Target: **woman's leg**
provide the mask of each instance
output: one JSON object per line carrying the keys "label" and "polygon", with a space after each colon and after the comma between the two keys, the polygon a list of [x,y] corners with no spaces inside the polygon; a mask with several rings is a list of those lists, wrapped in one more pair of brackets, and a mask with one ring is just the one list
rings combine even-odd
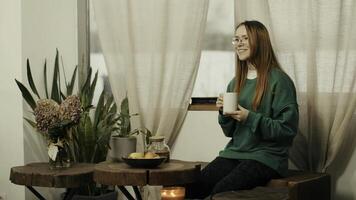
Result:
{"label": "woman's leg", "polygon": [[227,175],[239,164],[239,160],[233,159],[221,158],[223,157],[217,157],[211,162],[202,170],[201,175],[198,181],[193,184],[188,186],[186,189],[186,197],[189,198],[198,198],[202,199],[211,194],[212,191],[215,185],[222,179]]}
{"label": "woman's leg", "polygon": [[266,183],[273,178],[281,177],[275,170],[259,162],[254,160],[239,160],[240,164],[230,171],[231,172],[227,175],[216,184],[213,189],[212,194],[228,191],[251,189],[257,186],[262,186],[268,184]]}

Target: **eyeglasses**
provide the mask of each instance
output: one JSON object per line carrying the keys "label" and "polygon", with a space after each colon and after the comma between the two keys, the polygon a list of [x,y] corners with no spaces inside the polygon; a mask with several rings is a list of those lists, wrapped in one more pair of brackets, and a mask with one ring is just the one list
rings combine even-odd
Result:
{"label": "eyeglasses", "polygon": [[232,40],[232,45],[236,45],[240,42],[245,44],[248,43],[248,37],[243,37],[239,38],[237,37],[233,37]]}

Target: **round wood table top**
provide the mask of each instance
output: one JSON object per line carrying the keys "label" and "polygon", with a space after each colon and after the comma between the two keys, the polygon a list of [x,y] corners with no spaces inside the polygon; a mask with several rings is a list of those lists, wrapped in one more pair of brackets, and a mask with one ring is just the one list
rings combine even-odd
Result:
{"label": "round wood table top", "polygon": [[196,181],[200,174],[200,163],[196,162],[192,162],[176,160],[170,160],[170,162],[161,164],[161,165],[155,168],[134,168],[122,162],[103,162],[96,165],[94,171],[94,181],[101,184],[108,185],[117,185],[121,186],[128,185],[136,186],[151,185],[161,185],[165,186],[174,185],[178,185],[190,183]]}
{"label": "round wood table top", "polygon": [[31,163],[24,166],[17,166],[11,168],[10,177],[11,182],[15,184],[29,186],[53,187],[56,188],[76,188],[87,184],[93,181],[94,164],[86,163],[74,163],[71,167],[67,168],[50,170],[48,163]]}

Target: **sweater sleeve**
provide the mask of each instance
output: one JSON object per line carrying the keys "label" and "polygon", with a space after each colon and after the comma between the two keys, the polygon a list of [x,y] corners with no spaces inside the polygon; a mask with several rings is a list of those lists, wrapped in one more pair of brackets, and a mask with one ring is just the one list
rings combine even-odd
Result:
{"label": "sweater sleeve", "polygon": [[297,132],[298,124],[298,109],[297,104],[289,104],[284,107],[278,114],[276,118],[265,117],[261,113],[257,113],[252,111],[250,111],[247,119],[245,124],[251,128],[252,132],[256,132],[259,127],[263,139],[267,140],[284,141],[292,141]]}
{"label": "sweater sleeve", "polygon": [[258,129],[263,139],[267,140],[282,141],[286,141],[291,142],[296,134],[297,133],[299,116],[298,105],[296,101],[296,95],[295,88],[293,82],[289,79],[283,79],[277,83],[273,91],[274,95],[271,108],[272,108],[272,114],[269,118],[261,113],[250,111],[246,120],[245,125],[250,127],[251,131],[255,134]]}
{"label": "sweater sleeve", "polygon": [[[221,110],[219,110],[218,122],[220,125],[222,129],[225,136],[228,137],[232,137],[239,123],[235,120],[229,116],[224,116]],[[234,79],[230,81],[227,88],[227,92],[232,92],[234,87],[235,82]]]}

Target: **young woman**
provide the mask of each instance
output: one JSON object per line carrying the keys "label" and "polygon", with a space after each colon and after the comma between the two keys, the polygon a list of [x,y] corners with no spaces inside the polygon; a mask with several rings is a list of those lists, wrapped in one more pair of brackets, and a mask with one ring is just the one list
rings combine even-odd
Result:
{"label": "young woman", "polygon": [[224,150],[220,151],[219,155],[203,169],[200,181],[187,189],[187,198],[203,198],[207,196],[226,191],[250,189],[263,185],[273,178],[284,176],[288,169],[288,150],[297,131],[299,117],[295,86],[287,74],[282,71],[274,53],[266,26],[257,21],[245,21],[236,27],[232,42],[236,55],[236,77],[228,83],[227,92],[236,92],[238,96],[238,107],[236,111],[229,113],[222,113],[223,98],[219,97],[216,104],[219,109],[218,121],[225,136],[231,138]]}

